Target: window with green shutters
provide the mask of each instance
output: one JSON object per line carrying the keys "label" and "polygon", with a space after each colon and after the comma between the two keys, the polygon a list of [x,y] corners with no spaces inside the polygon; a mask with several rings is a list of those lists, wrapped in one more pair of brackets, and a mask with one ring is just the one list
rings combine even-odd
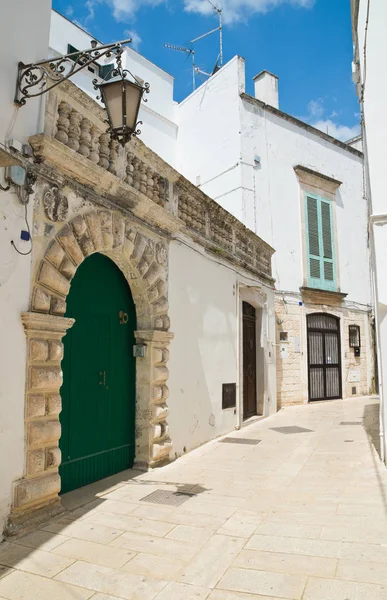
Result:
{"label": "window with green shutters", "polygon": [[336,291],[336,276],[333,228],[332,206],[330,201],[315,195],[310,194],[306,194],[305,199],[306,222],[307,244],[307,258],[308,286],[314,288],[322,289],[332,291]]}

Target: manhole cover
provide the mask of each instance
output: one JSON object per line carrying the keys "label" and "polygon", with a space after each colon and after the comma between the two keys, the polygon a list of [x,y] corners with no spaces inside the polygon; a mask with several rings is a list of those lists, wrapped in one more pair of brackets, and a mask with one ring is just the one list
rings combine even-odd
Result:
{"label": "manhole cover", "polygon": [[155,491],[140,500],[145,502],[175,506],[179,506],[189,499],[195,496],[196,494],[184,492],[165,490],[159,490]]}
{"label": "manhole cover", "polygon": [[259,444],[263,440],[254,439],[242,438],[238,438],[228,437],[218,441],[225,443],[240,444],[251,445],[255,445]]}
{"label": "manhole cover", "polygon": [[280,433],[287,434],[294,434],[308,432],[313,432],[313,430],[312,430],[297,426],[282,426],[284,427],[279,427],[271,428],[271,429]]}
{"label": "manhole cover", "polygon": [[361,422],[345,421],[343,422],[341,422],[340,425],[351,426],[353,425],[358,426],[363,424]]}

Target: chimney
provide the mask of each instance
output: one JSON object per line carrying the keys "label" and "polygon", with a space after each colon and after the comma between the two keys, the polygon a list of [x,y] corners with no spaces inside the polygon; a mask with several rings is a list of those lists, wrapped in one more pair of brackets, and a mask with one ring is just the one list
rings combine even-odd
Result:
{"label": "chimney", "polygon": [[266,104],[270,105],[278,109],[279,108],[278,89],[278,77],[275,75],[265,70],[256,75],[253,79],[254,83],[254,90],[255,98],[260,100]]}

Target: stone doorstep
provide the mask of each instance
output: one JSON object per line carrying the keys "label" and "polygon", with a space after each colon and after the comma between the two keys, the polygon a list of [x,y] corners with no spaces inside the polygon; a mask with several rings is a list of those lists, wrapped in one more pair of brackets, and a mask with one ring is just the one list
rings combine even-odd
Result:
{"label": "stone doorstep", "polygon": [[61,499],[56,495],[49,503],[37,508],[35,505],[26,510],[20,511],[13,510],[9,517],[3,533],[6,538],[13,537],[20,537],[30,532],[34,531],[43,524],[55,517],[65,513],[66,509],[62,506]]}

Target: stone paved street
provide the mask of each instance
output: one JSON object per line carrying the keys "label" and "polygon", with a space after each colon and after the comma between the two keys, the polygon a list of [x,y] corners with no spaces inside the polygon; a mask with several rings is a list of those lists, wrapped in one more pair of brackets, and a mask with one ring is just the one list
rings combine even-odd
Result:
{"label": "stone paved street", "polygon": [[[387,600],[387,476],[373,444],[378,442],[377,419],[378,407],[376,399],[353,399],[284,409],[269,419],[255,422],[228,436],[242,440],[261,440],[260,444],[213,441],[167,466],[145,474],[129,471],[64,496],[65,513],[26,536],[6,542],[0,547],[0,600],[118,600],[273,600],[277,599],[312,600]],[[168,502],[182,502],[178,507],[142,500],[156,490],[189,492],[193,496],[169,495]]]}

